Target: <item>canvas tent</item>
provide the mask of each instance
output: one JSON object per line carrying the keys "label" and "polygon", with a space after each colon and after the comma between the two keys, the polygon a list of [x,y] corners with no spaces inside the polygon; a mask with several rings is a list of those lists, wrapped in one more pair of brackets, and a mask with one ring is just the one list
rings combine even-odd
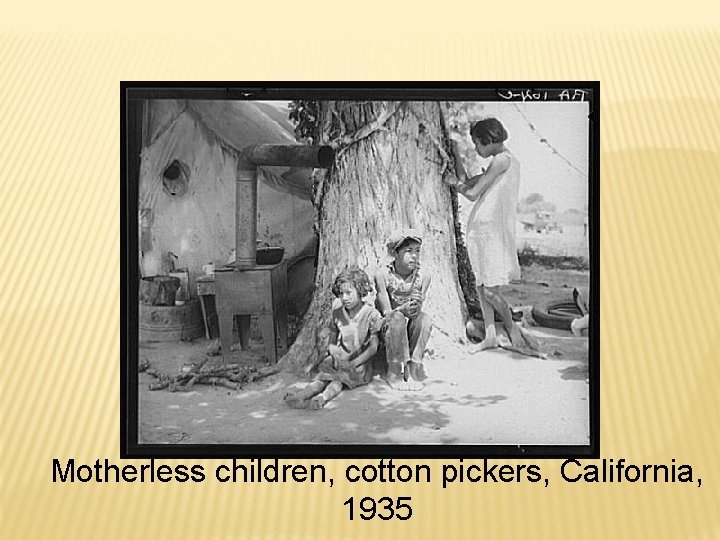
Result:
{"label": "canvas tent", "polygon": [[[144,103],[142,145],[139,188],[140,270],[143,276],[162,273],[162,262],[170,251],[177,256],[176,265],[188,268],[192,282],[202,271],[202,266],[211,261],[218,265],[224,264],[235,246],[235,168],[239,149],[252,144],[296,144],[292,126],[288,120],[285,104],[241,101],[149,100]],[[289,265],[314,254],[312,191],[311,169],[261,166],[258,171],[258,241],[285,248],[285,259]]]}

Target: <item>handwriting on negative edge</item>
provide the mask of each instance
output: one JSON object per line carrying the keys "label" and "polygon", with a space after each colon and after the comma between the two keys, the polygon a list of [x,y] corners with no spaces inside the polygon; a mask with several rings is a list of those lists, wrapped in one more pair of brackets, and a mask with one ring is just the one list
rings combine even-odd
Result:
{"label": "handwriting on negative edge", "polygon": [[580,89],[544,90],[522,89],[516,90],[506,89],[498,91],[498,96],[503,99],[508,100],[521,101],[525,102],[530,101],[586,101],[589,91]]}

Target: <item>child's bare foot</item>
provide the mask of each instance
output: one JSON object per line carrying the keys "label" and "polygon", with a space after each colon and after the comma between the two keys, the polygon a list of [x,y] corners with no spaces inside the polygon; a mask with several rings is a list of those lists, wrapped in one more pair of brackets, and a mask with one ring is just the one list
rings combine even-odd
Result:
{"label": "child's bare foot", "polygon": [[424,385],[418,381],[412,380],[406,380],[406,373],[409,373],[409,366],[415,362],[407,362],[405,373],[399,374],[388,372],[386,379],[386,381],[393,390],[405,392],[408,391],[418,391],[423,389]]}
{"label": "child's bare foot", "polygon": [[407,364],[408,374],[409,372],[409,378],[419,382],[426,380],[428,377],[425,371],[424,364],[419,362],[413,361],[409,361]]}
{"label": "child's bare foot", "polygon": [[486,330],[486,335],[484,339],[478,344],[478,351],[481,351],[499,347],[500,343],[499,343],[495,326],[491,324]]}
{"label": "child's bare foot", "polygon": [[410,380],[408,381],[400,380],[392,382],[388,381],[388,385],[389,384],[393,390],[404,392],[409,392],[419,391],[423,389],[424,385],[418,381]]}
{"label": "child's bare foot", "polygon": [[408,391],[409,387],[408,383],[404,378],[404,373],[397,374],[389,371],[386,377],[386,381],[390,387],[394,390],[399,391]]}
{"label": "child's bare foot", "polygon": [[385,379],[387,383],[392,389],[397,390],[401,390],[401,388],[405,383],[403,378],[402,373],[398,374],[393,372],[390,369],[387,374]]}
{"label": "child's bare foot", "polygon": [[483,340],[479,343],[473,346],[468,349],[470,354],[474,354],[482,351],[500,347],[500,344],[497,337],[488,337]]}
{"label": "child's bare foot", "polygon": [[293,408],[299,409],[303,409],[308,407],[308,401],[302,398],[302,396],[297,393],[289,393],[285,395],[284,400],[287,404],[289,406]]}
{"label": "child's bare foot", "polygon": [[412,392],[421,391],[425,386],[420,382],[411,379],[407,381],[404,381],[404,387],[400,390],[404,391],[408,391]]}
{"label": "child's bare foot", "polygon": [[466,323],[466,332],[468,336],[478,340],[482,340],[485,335],[484,329],[481,322],[475,319],[469,319]]}
{"label": "child's bare foot", "polygon": [[589,325],[589,315],[585,315],[581,318],[574,319],[571,323],[571,329],[572,333],[576,336],[583,336],[583,330],[587,329]]}
{"label": "child's bare foot", "polygon": [[325,407],[326,401],[322,394],[318,394],[311,399],[309,403],[309,408],[312,410],[319,410]]}

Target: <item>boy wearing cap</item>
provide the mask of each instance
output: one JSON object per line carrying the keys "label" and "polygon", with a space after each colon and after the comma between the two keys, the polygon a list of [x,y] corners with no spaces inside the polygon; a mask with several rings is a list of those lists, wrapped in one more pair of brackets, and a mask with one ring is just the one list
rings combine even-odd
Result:
{"label": "boy wearing cap", "polygon": [[377,295],[377,308],[385,318],[384,336],[388,366],[387,382],[393,389],[415,391],[422,389],[421,381],[427,378],[423,363],[423,356],[432,328],[431,317],[421,309],[431,281],[430,273],[420,271],[420,251],[422,240],[418,232],[410,229],[393,235],[387,244],[388,251],[394,260],[376,273],[375,280]]}

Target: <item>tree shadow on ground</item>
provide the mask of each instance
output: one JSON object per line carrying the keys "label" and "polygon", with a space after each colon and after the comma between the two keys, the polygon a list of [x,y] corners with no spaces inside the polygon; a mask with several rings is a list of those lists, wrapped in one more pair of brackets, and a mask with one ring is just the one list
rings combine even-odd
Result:
{"label": "tree shadow on ground", "polygon": [[561,378],[564,380],[584,380],[589,383],[589,376],[588,367],[586,363],[585,365],[578,364],[557,371],[561,372]]}
{"label": "tree shadow on ground", "polygon": [[322,410],[292,409],[282,399],[288,388],[295,389],[306,385],[307,381],[284,384],[288,377],[280,374],[265,381],[263,391],[269,399],[248,411],[242,422],[246,427],[249,422],[263,421],[265,431],[273,442],[297,444],[311,443],[364,444],[415,444],[419,441],[438,444],[476,443],[480,441],[461,440],[456,436],[442,433],[453,421],[453,412],[462,409],[472,416],[474,410],[496,404],[508,398],[501,395],[476,396],[469,394],[458,396],[435,389],[429,392],[435,382],[427,382],[425,390],[418,392],[403,392],[392,390],[380,377],[375,377],[369,385],[351,390],[345,390]]}
{"label": "tree shadow on ground", "polygon": [[[252,383],[237,391],[216,387],[198,385],[190,392],[147,391],[148,385],[153,380],[145,373],[140,374],[139,433],[141,443],[198,444],[456,444],[492,444],[492,429],[488,431],[487,420],[508,413],[507,404],[513,401],[507,391],[493,391],[483,371],[475,361],[458,361],[438,359],[430,363],[444,368],[443,375],[426,381],[426,388],[419,392],[395,392],[377,375],[369,385],[343,392],[320,411],[292,409],[282,400],[287,391],[299,389],[310,382],[311,377],[301,379],[290,373],[280,373]],[[169,374],[190,359],[204,355],[205,342],[191,344],[162,345],[150,355],[153,367]],[[551,359],[558,379],[577,381],[587,377],[587,360],[578,353]],[[540,359],[507,353],[505,357],[513,360],[545,363]],[[232,360],[256,360],[253,355],[233,353]]]}

